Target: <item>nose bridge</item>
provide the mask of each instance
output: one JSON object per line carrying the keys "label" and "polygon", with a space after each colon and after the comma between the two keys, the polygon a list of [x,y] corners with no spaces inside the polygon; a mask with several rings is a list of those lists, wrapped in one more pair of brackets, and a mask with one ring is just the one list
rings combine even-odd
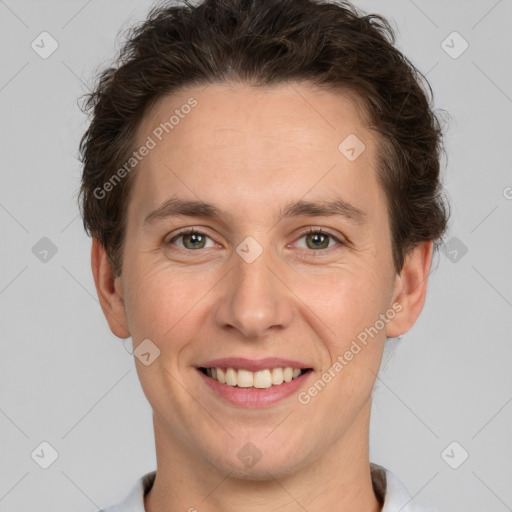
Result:
{"label": "nose bridge", "polygon": [[287,326],[292,316],[292,307],[284,283],[277,277],[279,264],[269,248],[265,249],[253,239],[249,237],[237,247],[237,252],[233,256],[233,266],[227,286],[221,299],[221,303],[217,309],[217,322],[223,327],[230,325],[236,328],[245,336],[249,338],[256,338],[264,334],[267,329]]}

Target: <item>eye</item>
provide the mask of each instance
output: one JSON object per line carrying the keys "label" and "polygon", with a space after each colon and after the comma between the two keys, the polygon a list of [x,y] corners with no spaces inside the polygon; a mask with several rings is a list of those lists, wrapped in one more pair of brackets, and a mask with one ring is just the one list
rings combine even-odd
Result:
{"label": "eye", "polygon": [[[183,249],[194,250],[205,249],[211,247],[215,247],[215,244],[208,235],[194,228],[189,228],[178,233],[165,244],[170,245],[174,244]],[[329,249],[337,243],[342,246],[344,244],[338,238],[331,234],[326,232],[319,228],[311,228],[300,236],[298,240],[304,238],[306,242],[305,250],[310,249],[316,251],[319,249]],[[211,246],[206,246],[208,238],[211,242]],[[182,244],[175,243],[182,238]]]}
{"label": "eye", "polygon": [[[317,228],[310,228],[309,230],[301,235],[299,239],[305,238],[306,244],[306,249],[311,249],[315,250],[320,249],[327,249],[332,247],[332,245],[329,245],[329,241],[337,242],[339,244],[344,245],[341,241],[333,235],[325,232],[321,229]],[[336,246],[336,243],[332,244]]]}
{"label": "eye", "polygon": [[[183,245],[176,244],[181,248],[194,250],[197,249],[202,249],[207,248],[205,245],[207,241],[210,237],[204,233],[199,231],[195,229],[188,229],[182,231],[176,235],[165,244],[171,245],[178,240],[183,238]],[[214,244],[210,246],[211,248]]]}

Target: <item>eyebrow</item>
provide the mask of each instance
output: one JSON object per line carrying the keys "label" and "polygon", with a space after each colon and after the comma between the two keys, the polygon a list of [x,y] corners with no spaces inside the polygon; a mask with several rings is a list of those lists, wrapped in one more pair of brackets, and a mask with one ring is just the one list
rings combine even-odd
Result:
{"label": "eyebrow", "polygon": [[[364,211],[357,207],[340,198],[330,200],[325,200],[309,201],[301,200],[293,201],[287,204],[278,217],[278,221],[288,218],[302,216],[341,216],[358,224],[365,222],[367,219],[367,215]],[[214,205],[200,200],[191,200],[174,197],[172,197],[146,216],[143,226],[154,224],[165,219],[179,216],[200,217],[220,220],[223,216],[223,211]]]}

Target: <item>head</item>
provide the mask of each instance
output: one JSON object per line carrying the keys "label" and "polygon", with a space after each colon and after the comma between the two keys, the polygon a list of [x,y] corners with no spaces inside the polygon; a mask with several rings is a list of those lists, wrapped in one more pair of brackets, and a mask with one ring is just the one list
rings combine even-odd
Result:
{"label": "head", "polygon": [[[432,257],[446,228],[447,214],[440,183],[441,127],[431,105],[431,89],[416,68],[394,47],[394,33],[385,18],[361,13],[349,4],[303,0],[207,0],[198,4],[164,5],[152,10],[146,22],[131,31],[115,65],[103,72],[85,106],[93,115],[80,147],[84,168],[79,200],[86,230],[93,238],[92,265],[98,295],[111,330],[120,338],[132,337],[134,349],[147,339],[157,357],[148,366],[135,359],[142,387],[155,413],[155,429],[174,447],[219,470],[263,479],[266,473],[284,474],[314,461],[336,444],[349,446],[364,442],[361,427],[368,424],[371,394],[386,340],[409,331],[422,310]],[[202,369],[214,360],[226,358],[292,360],[306,370],[295,393],[277,402],[255,407],[239,406],[213,392]],[[237,454],[250,442],[262,455],[261,462],[248,468]],[[290,420],[280,423],[293,410]]]}

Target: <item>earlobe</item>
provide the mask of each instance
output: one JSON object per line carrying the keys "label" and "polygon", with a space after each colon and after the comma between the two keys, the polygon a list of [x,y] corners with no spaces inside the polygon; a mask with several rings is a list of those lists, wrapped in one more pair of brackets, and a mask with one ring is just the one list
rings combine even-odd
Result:
{"label": "earlobe", "polygon": [[97,238],[93,238],[91,252],[91,264],[95,285],[100,303],[102,309],[111,330],[114,335],[120,338],[126,338],[130,337],[124,303],[122,285],[120,278],[114,278],[113,268],[103,245]]}
{"label": "earlobe", "polygon": [[425,301],[427,288],[428,276],[431,269],[433,245],[432,241],[427,241],[419,243],[407,253],[402,270],[396,278],[392,304],[400,304],[400,310],[392,320],[388,323],[386,331],[387,336],[393,338],[404,334],[411,329],[422,311]]}

